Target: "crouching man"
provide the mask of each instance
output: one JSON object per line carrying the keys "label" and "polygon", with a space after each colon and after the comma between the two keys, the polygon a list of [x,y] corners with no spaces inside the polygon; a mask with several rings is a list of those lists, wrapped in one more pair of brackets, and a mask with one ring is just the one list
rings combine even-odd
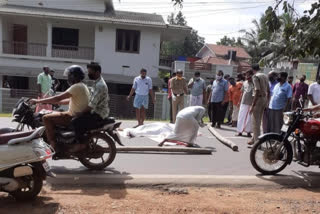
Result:
{"label": "crouching man", "polygon": [[177,114],[174,132],[168,136],[165,140],[160,143],[159,146],[164,146],[162,145],[166,142],[180,142],[187,143],[190,147],[194,146],[196,139],[198,134],[199,126],[204,127],[205,125],[202,120],[205,114],[205,108],[201,106],[192,106],[183,109]]}

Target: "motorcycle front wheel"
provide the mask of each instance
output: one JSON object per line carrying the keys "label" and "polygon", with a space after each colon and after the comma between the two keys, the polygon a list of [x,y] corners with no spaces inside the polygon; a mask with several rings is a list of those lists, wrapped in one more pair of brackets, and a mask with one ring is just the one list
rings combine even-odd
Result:
{"label": "motorcycle front wheel", "polygon": [[274,138],[263,139],[258,141],[253,147],[250,154],[250,160],[252,165],[256,170],[264,175],[274,175],[280,172],[291,162],[292,158],[292,149],[290,145],[286,143],[282,144],[281,140]]}
{"label": "motorcycle front wheel", "polygon": [[110,137],[105,134],[101,133],[93,133],[89,138],[89,142],[90,148],[88,152],[87,151],[86,156],[79,158],[80,162],[86,167],[89,169],[94,170],[103,170],[113,162],[116,156],[116,147],[114,142]]}

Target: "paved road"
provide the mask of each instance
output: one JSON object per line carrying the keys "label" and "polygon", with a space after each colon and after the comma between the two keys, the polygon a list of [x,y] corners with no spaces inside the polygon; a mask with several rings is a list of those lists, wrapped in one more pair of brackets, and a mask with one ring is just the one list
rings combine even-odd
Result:
{"label": "paved road", "polygon": [[[212,155],[196,155],[174,154],[118,154],[114,162],[104,173],[119,174],[139,174],[150,175],[155,174],[178,175],[256,175],[257,173],[250,164],[249,157],[250,150],[246,143],[249,138],[239,137],[234,137],[235,133],[233,129],[224,126],[220,133],[236,143],[239,147],[239,152],[234,152],[216,140],[206,128],[201,129],[202,136],[197,138],[197,143],[202,147],[207,147],[214,148]],[[92,174],[77,161],[62,160],[60,161],[50,161],[53,168],[58,174]],[[318,167],[312,167],[306,168],[294,163],[281,173],[298,176],[305,173],[318,174],[319,170]],[[125,145],[157,146],[157,143],[147,138],[136,138],[132,139],[122,139]],[[0,118],[0,127],[15,126],[10,122],[10,118]],[[123,128],[135,126],[135,122],[131,121],[124,121],[122,126]]]}

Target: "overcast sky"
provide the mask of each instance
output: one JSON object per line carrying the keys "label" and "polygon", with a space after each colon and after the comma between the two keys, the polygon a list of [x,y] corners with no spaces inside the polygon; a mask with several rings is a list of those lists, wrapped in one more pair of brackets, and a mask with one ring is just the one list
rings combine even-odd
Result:
{"label": "overcast sky", "polygon": [[[237,37],[241,35],[238,30],[245,29],[249,29],[253,27],[252,22],[253,19],[258,19],[265,11],[268,7],[274,5],[275,0],[184,0],[183,8],[181,9],[186,18],[188,25],[198,31],[201,36],[205,37],[206,43],[214,43],[220,40],[225,35],[232,37]],[[141,12],[161,14],[166,21],[168,14],[179,12],[180,8],[178,7],[174,7],[170,0],[122,0],[120,1],[114,0],[114,5],[116,10],[120,10]],[[295,0],[295,5],[301,15],[303,11],[310,8],[312,3],[317,0]]]}

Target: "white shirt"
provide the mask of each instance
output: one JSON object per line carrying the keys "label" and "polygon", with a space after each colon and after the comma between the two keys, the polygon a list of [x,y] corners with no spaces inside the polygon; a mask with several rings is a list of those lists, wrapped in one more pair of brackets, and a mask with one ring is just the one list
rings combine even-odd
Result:
{"label": "white shirt", "polygon": [[308,91],[308,95],[311,95],[312,96],[314,101],[316,104],[320,104],[320,83],[319,85],[316,81],[315,83],[312,83],[309,87]]}
{"label": "white shirt", "polygon": [[143,79],[142,80],[141,76],[139,76],[135,78],[133,84],[133,88],[135,89],[135,93],[139,95],[148,95],[150,90],[152,89],[152,82],[151,78],[147,76]]}

